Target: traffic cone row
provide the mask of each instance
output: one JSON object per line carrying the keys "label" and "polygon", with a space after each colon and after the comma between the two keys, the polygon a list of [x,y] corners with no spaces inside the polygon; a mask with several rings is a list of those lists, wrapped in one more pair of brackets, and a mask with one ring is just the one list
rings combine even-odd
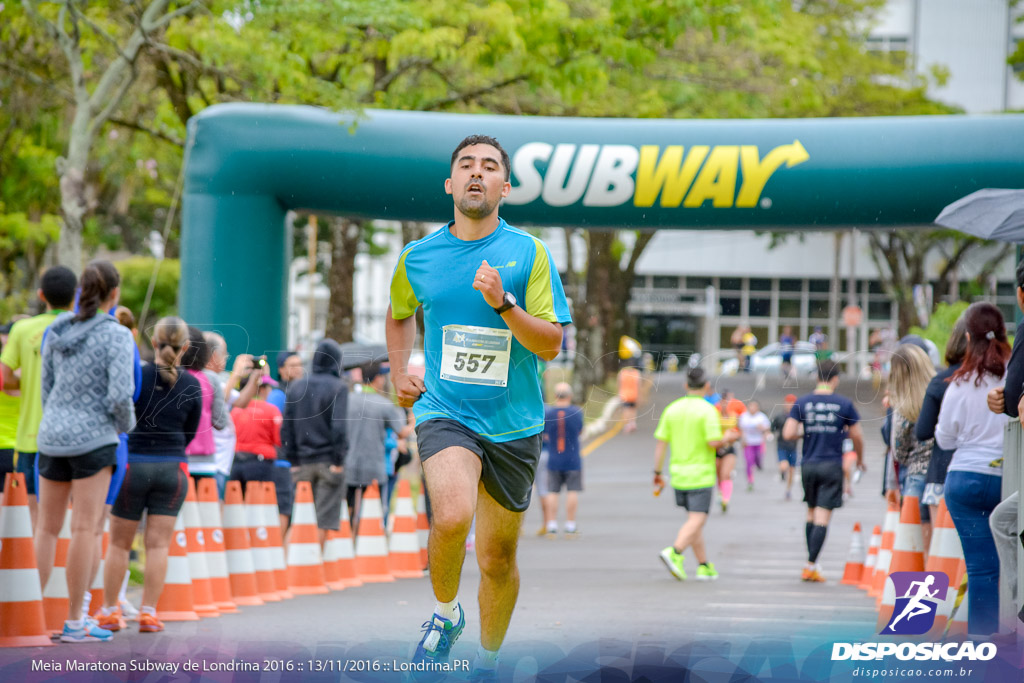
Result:
{"label": "traffic cone row", "polygon": [[[920,515],[919,499],[913,495],[904,497],[899,521],[895,535],[889,573],[900,572],[922,572],[924,568],[923,540]],[[879,603],[878,628],[879,632],[886,627],[893,614],[897,597],[893,583],[886,579]]]}
{"label": "traffic cone row", "polygon": [[[407,480],[400,482],[390,547],[382,526],[383,509],[376,481],[368,488],[364,497],[358,538],[354,544],[347,506],[343,504],[339,531],[330,533],[322,558],[310,483],[298,482],[286,563],[273,482],[249,483],[244,496],[239,481],[227,482],[222,516],[214,480],[202,478],[197,487],[189,477],[189,489],[172,534],[164,589],[155,609],[164,621],[191,621],[237,611],[237,605],[258,605],[300,594],[316,594],[364,584],[422,575],[426,554],[425,516],[421,492],[416,511]],[[51,632],[62,629],[68,603],[64,565],[70,540],[70,512],[58,543],[58,553],[46,596],[40,588],[23,474],[6,475],[3,504],[0,508],[0,647],[50,645]]]}
{"label": "traffic cone row", "polygon": [[70,542],[71,508],[69,503],[57,541],[54,565],[46,585],[43,589],[42,597],[46,626],[51,633],[61,633],[68,614],[70,602],[67,583],[66,570],[66,563]]}

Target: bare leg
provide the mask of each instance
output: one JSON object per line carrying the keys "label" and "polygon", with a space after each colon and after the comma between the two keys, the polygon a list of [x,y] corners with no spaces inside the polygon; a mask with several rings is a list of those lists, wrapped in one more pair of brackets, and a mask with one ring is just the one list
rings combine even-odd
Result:
{"label": "bare leg", "polygon": [[145,568],[142,602],[144,606],[155,607],[159,601],[165,582],[168,563],[169,544],[172,536],[176,518],[169,515],[151,515],[147,514],[145,532],[145,545],[146,549]]}
{"label": "bare leg", "polygon": [[54,565],[57,540],[67,512],[71,489],[71,482],[62,482],[39,477],[40,504],[35,529],[35,551],[41,587],[45,589]]}
{"label": "bare leg", "polygon": [[105,502],[113,467],[106,467],[98,472],[86,478],[71,481],[71,493],[74,503],[71,520],[71,539],[69,545],[66,572],[69,601],[68,619],[73,620],[81,619],[84,593],[92,581],[93,556],[96,552],[95,536],[97,527],[101,528],[105,506]]}
{"label": "bare leg", "polygon": [[567,491],[567,500],[566,511],[567,521],[575,521],[578,504],[578,494],[574,491]]}
{"label": "bare leg", "polygon": [[703,536],[703,523],[696,531],[695,535],[691,544],[697,560],[699,564],[704,564],[708,561],[705,544]]}
{"label": "bare leg", "polygon": [[509,511],[498,504],[480,483],[478,493],[477,516],[477,557],[481,572],[481,580],[478,594],[481,617],[481,644],[486,650],[497,651],[504,640],[519,591],[519,575],[516,559],[517,546],[523,513]]}
{"label": "bare leg", "polygon": [[[430,498],[434,503],[428,546],[428,561],[430,578],[435,597],[440,602],[450,602],[457,597],[466,550],[465,544],[477,505],[477,494],[481,470],[481,460],[475,453],[460,447],[451,447],[438,452],[423,462],[424,475]],[[477,547],[478,559],[482,553],[479,541]],[[482,535],[478,529],[478,538]]]}
{"label": "bare leg", "polygon": [[119,603],[119,594],[125,572],[129,565],[130,551],[138,526],[138,522],[117,517],[111,515],[110,542],[104,564],[104,595],[103,606],[109,608],[116,607]]}
{"label": "bare leg", "polygon": [[932,526],[931,522],[922,522],[921,526],[924,552],[926,559],[929,552],[932,534]]}
{"label": "bare leg", "polygon": [[542,502],[542,508],[545,514],[545,528],[551,528],[552,525],[557,524],[558,508],[558,499],[559,495],[556,491],[545,495]]}
{"label": "bare leg", "polygon": [[695,539],[700,535],[701,530],[705,523],[708,515],[702,512],[690,512],[686,521],[680,528],[675,541],[674,546],[677,553],[682,554],[686,548],[693,544]]}

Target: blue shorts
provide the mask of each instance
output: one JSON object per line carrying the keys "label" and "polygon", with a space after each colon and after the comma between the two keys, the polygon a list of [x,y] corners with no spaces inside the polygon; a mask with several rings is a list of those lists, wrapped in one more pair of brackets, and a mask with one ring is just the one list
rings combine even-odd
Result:
{"label": "blue shorts", "polygon": [[38,500],[38,476],[37,472],[38,452],[19,452],[15,450],[15,471],[25,474],[26,488],[26,492],[30,495],[35,496]]}
{"label": "blue shorts", "polygon": [[796,450],[791,450],[779,448],[777,450],[778,462],[788,462],[791,467],[796,467],[797,455]]}

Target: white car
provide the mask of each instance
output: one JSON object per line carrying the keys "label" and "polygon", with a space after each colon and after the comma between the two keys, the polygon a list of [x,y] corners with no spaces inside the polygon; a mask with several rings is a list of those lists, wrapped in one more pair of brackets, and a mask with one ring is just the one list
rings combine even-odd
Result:
{"label": "white car", "polygon": [[[780,350],[780,344],[772,343],[756,351],[750,358],[750,366],[748,370],[752,373],[781,375],[782,356]],[[815,345],[805,341],[797,341],[791,360],[795,373],[799,376],[807,376],[814,375],[817,371],[817,365],[815,355]],[[739,362],[737,358],[733,357],[723,361],[721,368],[721,375],[731,376],[736,374],[739,370]]]}

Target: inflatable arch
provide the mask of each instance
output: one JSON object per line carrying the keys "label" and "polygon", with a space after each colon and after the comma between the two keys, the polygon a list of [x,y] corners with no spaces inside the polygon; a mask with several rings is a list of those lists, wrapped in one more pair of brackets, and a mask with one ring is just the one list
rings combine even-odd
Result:
{"label": "inflatable arch", "polygon": [[308,106],[232,104],[210,107],[189,121],[182,220],[180,309],[188,322],[223,332],[231,349],[284,349],[287,317],[287,277],[291,251],[285,224],[286,211],[299,210],[386,219],[447,222],[453,206],[443,189],[452,150],[469,133],[494,135],[511,155],[513,190],[501,213],[512,225],[599,228],[751,229],[764,228],[816,230],[846,226],[869,228],[930,224],[944,206],[978,189],[992,187],[1024,188],[1024,116],[948,116],[839,119],[716,120],[582,119],[369,111],[360,115],[340,114]]}

